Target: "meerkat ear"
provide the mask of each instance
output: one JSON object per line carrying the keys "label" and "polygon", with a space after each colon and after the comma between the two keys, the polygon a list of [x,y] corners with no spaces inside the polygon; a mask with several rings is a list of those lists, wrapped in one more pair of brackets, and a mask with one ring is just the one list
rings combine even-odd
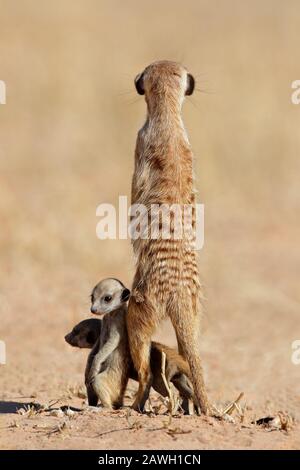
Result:
{"label": "meerkat ear", "polygon": [[124,288],[124,289],[121,296],[121,300],[125,302],[129,299],[130,294],[130,290],[126,288]]}
{"label": "meerkat ear", "polygon": [[138,93],[138,94],[143,95],[145,94],[143,79],[143,74],[138,74],[140,75],[137,75],[134,81],[136,89]]}
{"label": "meerkat ear", "polygon": [[186,95],[191,96],[193,92],[195,87],[195,81],[194,77],[190,74],[187,74],[187,86],[185,94]]}

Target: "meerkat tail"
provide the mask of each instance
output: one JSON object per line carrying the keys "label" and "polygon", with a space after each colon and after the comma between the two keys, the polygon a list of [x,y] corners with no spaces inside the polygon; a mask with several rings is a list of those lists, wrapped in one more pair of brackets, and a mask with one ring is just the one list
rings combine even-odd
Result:
{"label": "meerkat tail", "polygon": [[195,398],[202,413],[206,415],[209,413],[209,405],[203,375],[203,371],[200,357],[198,353],[197,336],[197,328],[199,324],[197,308],[194,309],[192,303],[188,297],[179,302],[174,299],[169,303],[168,308],[169,314],[175,330],[177,339],[179,352],[180,352],[189,364],[190,372],[190,377],[194,390]]}
{"label": "meerkat tail", "polygon": [[206,389],[203,376],[203,370],[200,357],[197,352],[197,347],[195,343],[191,338],[189,339],[186,337],[182,338],[181,336],[180,342],[181,350],[183,355],[187,361],[189,365],[190,369],[190,378],[193,385],[195,398],[200,409],[203,414],[207,415],[209,412],[209,404],[207,396]]}

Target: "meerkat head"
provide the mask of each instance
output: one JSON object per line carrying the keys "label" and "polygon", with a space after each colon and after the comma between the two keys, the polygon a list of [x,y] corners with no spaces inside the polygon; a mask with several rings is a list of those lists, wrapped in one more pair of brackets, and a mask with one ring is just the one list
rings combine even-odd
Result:
{"label": "meerkat head", "polygon": [[195,86],[195,81],[193,76],[181,65],[175,62],[167,61],[159,61],[151,64],[141,73],[135,78],[135,85],[137,92],[141,95],[145,95],[146,102],[150,108],[152,103],[165,98],[175,99],[181,104],[183,103],[184,97],[193,93]]}
{"label": "meerkat head", "polygon": [[111,278],[107,278],[98,283],[93,290],[91,296],[91,312],[94,314],[100,315],[108,313],[118,308],[123,304],[125,304],[128,300],[130,295],[130,291],[124,286],[122,282],[116,279]]}
{"label": "meerkat head", "polygon": [[80,348],[92,348],[96,342],[100,335],[101,329],[101,320],[97,319],[88,319],[82,321],[75,326],[70,333],[65,336],[65,341],[72,346]]}

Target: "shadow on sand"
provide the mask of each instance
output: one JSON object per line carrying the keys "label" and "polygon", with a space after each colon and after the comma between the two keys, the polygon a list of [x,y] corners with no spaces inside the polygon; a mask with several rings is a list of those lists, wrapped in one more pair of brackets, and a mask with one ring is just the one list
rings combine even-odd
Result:
{"label": "shadow on sand", "polygon": [[[19,409],[27,407],[32,406],[33,403],[31,402],[25,403],[10,401],[0,401],[0,414],[16,414]],[[39,404],[35,403],[34,405],[36,406],[40,406]]]}

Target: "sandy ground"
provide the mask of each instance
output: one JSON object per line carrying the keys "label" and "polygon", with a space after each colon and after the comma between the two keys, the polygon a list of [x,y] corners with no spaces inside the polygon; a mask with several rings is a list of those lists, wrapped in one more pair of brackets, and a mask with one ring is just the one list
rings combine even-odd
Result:
{"label": "sandy ground", "polygon": [[[74,322],[89,315],[81,314],[74,320],[69,307],[64,308],[60,283],[51,291],[52,301],[40,307],[38,298],[35,307],[27,308],[23,304],[25,298],[32,297],[30,285],[18,286],[23,293],[11,314],[2,325],[6,340],[8,352],[7,365],[1,367],[0,417],[1,423],[0,436],[1,448],[22,449],[226,449],[300,449],[299,407],[300,403],[299,382],[300,367],[291,363],[291,341],[295,336],[298,311],[292,303],[279,295],[271,302],[262,298],[259,289],[251,298],[240,291],[230,303],[230,311],[223,302],[221,316],[219,299],[227,298],[227,287],[218,287],[216,298],[211,303],[212,318],[204,316],[204,330],[201,348],[210,398],[220,409],[237,397],[241,390],[245,394],[241,404],[244,414],[243,420],[234,413],[235,423],[221,422],[213,418],[174,416],[171,421],[165,407],[154,393],[151,403],[156,413],[142,416],[132,412],[128,406],[121,410],[113,412],[89,409],[82,395],[83,390],[83,373],[87,351],[74,349],[64,343],[63,337]],[[82,412],[69,416],[56,417],[47,412],[20,414],[19,409],[32,402],[48,406],[68,405],[82,408]],[[288,430],[274,430],[251,424],[254,420],[267,416],[274,416],[280,411],[289,416]],[[174,344],[170,326],[166,323],[157,337],[169,343]],[[130,384],[125,404],[130,405],[135,383]],[[273,261],[270,245],[266,249],[268,261]],[[47,292],[51,285],[40,285]],[[255,320],[251,317],[254,311],[256,316]],[[274,270],[268,274],[274,276]]]}
{"label": "sandy ground", "polygon": [[[88,407],[85,400],[76,396],[84,391],[82,385],[82,373],[86,352],[73,350],[59,341],[57,335],[49,329],[49,334],[41,335],[41,328],[30,328],[30,334],[33,340],[17,348],[18,361],[9,362],[1,374],[0,418],[1,422],[0,439],[2,449],[222,449],[300,449],[299,409],[300,396],[294,389],[293,376],[288,382],[280,372],[285,366],[274,353],[266,360],[260,355],[254,356],[252,348],[248,349],[249,356],[254,358],[248,362],[240,358],[233,344],[239,341],[240,329],[236,327],[229,345],[225,338],[222,360],[218,362],[215,352],[203,354],[207,371],[210,397],[220,408],[225,406],[226,399],[235,399],[241,389],[245,392],[245,397],[241,403],[245,418],[241,419],[234,413],[235,423],[230,423],[210,418],[177,415],[171,419],[157,395],[153,394],[151,403],[154,413],[142,416],[132,411],[128,406],[121,410],[112,412]],[[297,420],[288,430],[265,429],[251,423],[256,419],[275,414],[280,410]],[[65,405],[77,407],[83,410],[71,416],[53,416],[53,412],[34,413],[26,411],[32,402],[55,407]],[[125,404],[130,404],[134,384],[130,384]],[[268,346],[275,351],[280,347],[280,342],[273,342]],[[233,365],[227,369],[221,366],[227,363]],[[247,347],[242,353],[247,356]],[[256,384],[251,383],[254,378]]]}
{"label": "sandy ground", "polygon": [[[299,160],[300,138],[299,130],[300,106],[291,105],[291,82],[299,78],[298,56],[300,9],[298,0],[290,0],[288,7],[280,0],[225,0],[187,0],[183,9],[181,0],[154,1],[142,4],[136,0],[108,2],[103,0],[54,0],[50,2],[2,0],[0,20],[0,79],[7,84],[7,104],[0,106],[0,338],[6,343],[7,363],[0,366],[0,449],[300,449],[300,365],[292,364],[292,342],[300,339]],[[205,244],[199,255],[199,265],[206,298],[200,348],[210,400],[221,408],[244,392],[241,404],[244,414],[243,421],[235,414],[235,424],[210,418],[174,416],[171,421],[157,396],[151,398],[158,415],[137,415],[128,408],[132,398],[126,398],[127,409],[112,413],[87,409],[85,399],[77,396],[83,385],[83,374],[87,352],[73,349],[64,342],[64,336],[78,321],[89,317],[89,293],[102,277],[116,276],[129,286],[134,272],[131,247],[128,240],[99,241],[96,237],[96,206],[102,202],[117,203],[119,195],[129,195],[136,133],[145,116],[145,101],[134,92],[133,77],[149,63],[159,57],[184,61],[196,78],[197,90],[184,106],[184,118],[195,154],[195,168],[199,200],[205,204]],[[18,411],[32,402],[46,406],[50,404],[76,406],[84,410],[71,417]],[[280,413],[290,416],[288,430],[265,429],[251,423],[259,418]],[[176,345],[172,328],[165,323],[156,337],[172,346]]]}

